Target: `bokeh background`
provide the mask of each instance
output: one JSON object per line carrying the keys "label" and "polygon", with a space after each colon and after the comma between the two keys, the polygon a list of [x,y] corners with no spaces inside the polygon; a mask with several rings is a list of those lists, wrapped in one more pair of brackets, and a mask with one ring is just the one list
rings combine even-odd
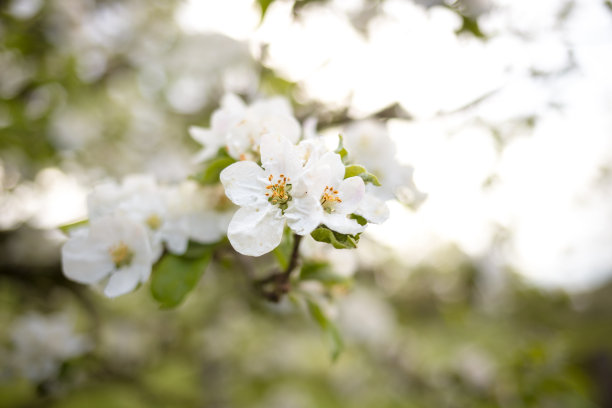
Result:
{"label": "bokeh background", "polygon": [[[605,0],[446,0],[235,0],[213,1],[12,0],[0,2],[0,383],[0,407],[181,407],[612,407],[612,79],[612,2]],[[85,194],[100,180],[147,172],[166,182],[180,181],[198,170],[191,159],[199,147],[187,134],[189,125],[205,126],[226,91],[249,99],[280,94],[290,99],[299,120],[317,117],[321,133],[332,135],[354,120],[371,119],[385,123],[398,151],[398,160],[414,167],[414,182],[428,197],[419,207],[390,202],[391,217],[386,224],[369,229],[357,251],[323,251],[307,247],[308,254],[329,258],[342,279],[330,309],[344,340],[344,352],[333,363],[327,339],[310,317],[288,300],[272,305],[254,294],[241,268],[230,265],[207,271],[195,292],[177,310],[159,310],[146,288],[114,300],[62,278],[59,248],[66,238],[56,227],[85,217]],[[80,337],[81,356],[66,356],[57,375],[33,382],[13,367],[24,320],[59,320]]]}

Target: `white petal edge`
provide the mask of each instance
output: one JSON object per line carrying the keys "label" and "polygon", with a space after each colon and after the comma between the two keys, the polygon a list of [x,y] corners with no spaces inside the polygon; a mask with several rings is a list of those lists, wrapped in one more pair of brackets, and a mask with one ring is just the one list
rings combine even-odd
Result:
{"label": "white petal edge", "polygon": [[322,222],[330,229],[334,231],[338,232],[342,234],[349,234],[353,235],[364,231],[365,227],[360,225],[356,220],[348,218],[348,216],[344,214],[340,214],[332,213],[333,214],[324,213]]}
{"label": "white petal edge", "polygon": [[364,197],[357,208],[353,213],[363,216],[367,220],[375,224],[380,224],[387,220],[389,216],[389,209],[385,202],[376,197],[370,193],[364,195]]}
{"label": "white petal edge", "polygon": [[264,170],[255,163],[250,161],[240,161],[225,168],[220,174],[220,179],[225,189],[225,193],[230,200],[237,205],[243,206],[264,205],[266,200],[265,191],[265,175]]}
{"label": "white petal edge", "polygon": [[365,192],[365,185],[363,181],[360,177],[357,176],[351,177],[344,180],[336,187],[339,192],[338,196],[343,201],[336,205],[336,211],[340,213],[347,214],[353,213],[358,207],[366,195]]}
{"label": "white petal edge", "polygon": [[113,298],[133,291],[141,280],[141,276],[144,271],[142,271],[145,267],[138,265],[120,269],[112,274],[104,290],[104,294],[108,297]]}
{"label": "white petal edge", "polygon": [[293,144],[285,137],[277,134],[270,133],[262,136],[260,148],[262,165],[268,173],[273,173],[276,178],[281,174],[292,178],[294,182],[298,176],[302,173],[302,169],[300,157],[297,146]]}
{"label": "white petal edge", "polygon": [[71,238],[66,242],[62,248],[62,266],[64,275],[69,279],[80,283],[91,284],[98,282],[111,272],[115,268],[110,256],[105,248],[95,244],[87,238],[79,235]]}
{"label": "white petal edge", "polygon": [[234,249],[241,254],[251,256],[260,256],[271,251],[280,244],[282,237],[285,220],[281,217],[280,212],[270,206],[270,209],[264,209],[244,207],[239,209],[234,215],[228,227],[228,238]]}

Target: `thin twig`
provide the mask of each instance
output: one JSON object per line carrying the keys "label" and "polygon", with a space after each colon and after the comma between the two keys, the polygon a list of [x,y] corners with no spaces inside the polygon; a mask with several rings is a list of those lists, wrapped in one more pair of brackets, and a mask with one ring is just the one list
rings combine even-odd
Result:
{"label": "thin twig", "polygon": [[299,247],[302,237],[301,235],[294,234],[294,243],[289,263],[284,271],[274,273],[267,277],[255,282],[255,286],[265,299],[274,302],[279,302],[283,295],[284,295],[290,291],[290,279],[292,271],[297,267],[298,261]]}

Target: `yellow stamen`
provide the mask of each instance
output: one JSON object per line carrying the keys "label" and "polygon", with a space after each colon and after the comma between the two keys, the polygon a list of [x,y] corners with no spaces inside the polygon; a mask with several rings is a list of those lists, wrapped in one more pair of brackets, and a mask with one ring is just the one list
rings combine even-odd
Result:
{"label": "yellow stamen", "polygon": [[146,219],[146,223],[152,230],[156,230],[160,228],[162,223],[162,219],[156,214],[152,214]]}
{"label": "yellow stamen", "polygon": [[332,187],[326,186],[320,200],[320,202],[324,209],[328,212],[333,212],[334,210],[335,203],[341,203],[342,201],[338,196],[338,190],[336,190]]}
{"label": "yellow stamen", "polygon": [[269,175],[268,180],[270,183],[266,188],[267,191],[265,195],[270,203],[274,205],[278,205],[283,210],[287,208],[287,202],[291,200],[290,192],[291,188],[290,179],[283,174],[280,174],[278,179],[275,184],[273,181],[274,179],[273,175]]}
{"label": "yellow stamen", "polygon": [[121,241],[110,248],[109,251],[112,260],[117,268],[120,268],[124,266],[128,266],[131,262],[133,258],[133,253],[129,247],[122,241]]}

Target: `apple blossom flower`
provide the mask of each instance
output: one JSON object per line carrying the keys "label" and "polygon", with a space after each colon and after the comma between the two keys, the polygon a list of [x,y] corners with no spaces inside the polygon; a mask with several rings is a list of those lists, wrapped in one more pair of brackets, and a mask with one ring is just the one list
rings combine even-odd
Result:
{"label": "apple blossom flower", "polygon": [[115,297],[132,291],[139,283],[144,282],[149,278],[153,261],[153,256],[146,230],[142,225],[126,217],[114,216],[91,220],[87,234],[80,233],[73,236],[62,246],[62,263],[64,275],[68,278],[77,282],[87,284],[93,284],[109,278],[103,293],[109,297]]}
{"label": "apple blossom flower", "polygon": [[90,339],[83,335],[75,333],[73,323],[67,314],[58,314],[46,316],[36,313],[28,313],[17,320],[10,328],[13,346],[9,361],[15,370],[27,379],[38,382],[55,377],[58,373],[61,363],[68,359],[80,356],[90,350],[92,345]]}
{"label": "apple blossom flower", "polygon": [[307,186],[309,194],[318,198],[319,205],[311,216],[318,218],[319,224],[323,224],[330,229],[343,234],[356,234],[361,232],[365,229],[356,220],[349,217],[358,207],[365,194],[365,186],[363,180],[357,176],[344,179],[345,167],[339,154],[332,152],[327,152],[306,171],[303,177],[304,182]]}
{"label": "apple blossom flower", "polygon": [[140,223],[146,228],[155,260],[159,258],[163,252],[164,242],[170,253],[181,254],[186,251],[189,238],[186,223],[175,213],[169,214],[167,197],[172,197],[172,194],[164,194],[153,176],[145,175],[130,175],[124,179],[121,185],[111,182],[102,184],[95,187],[88,197],[88,211],[90,220],[95,220],[101,217],[117,215],[123,216]]}
{"label": "apple blossom flower", "polygon": [[303,170],[297,148],[286,138],[273,134],[267,134],[261,138],[261,167],[254,162],[242,161],[230,165],[221,172],[220,177],[227,196],[232,202],[241,207],[234,215],[229,225],[227,234],[231,244],[237,251],[245,255],[260,256],[272,250],[281,242],[284,227],[286,223],[296,234],[306,235],[317,227],[319,219],[313,215],[319,206],[319,198],[309,194],[305,186],[300,180]]}
{"label": "apple blossom flower", "polygon": [[195,162],[202,162],[214,157],[220,148],[225,147],[230,155],[237,160],[247,159],[252,160],[257,160],[261,138],[264,134],[273,133],[282,135],[295,144],[298,140],[301,132],[299,123],[293,116],[291,106],[286,99],[279,97],[259,100],[248,106],[237,96],[232,94],[226,94],[222,100],[221,107],[212,114],[210,129],[193,126],[189,129],[190,136],[205,147],[196,155]]}

